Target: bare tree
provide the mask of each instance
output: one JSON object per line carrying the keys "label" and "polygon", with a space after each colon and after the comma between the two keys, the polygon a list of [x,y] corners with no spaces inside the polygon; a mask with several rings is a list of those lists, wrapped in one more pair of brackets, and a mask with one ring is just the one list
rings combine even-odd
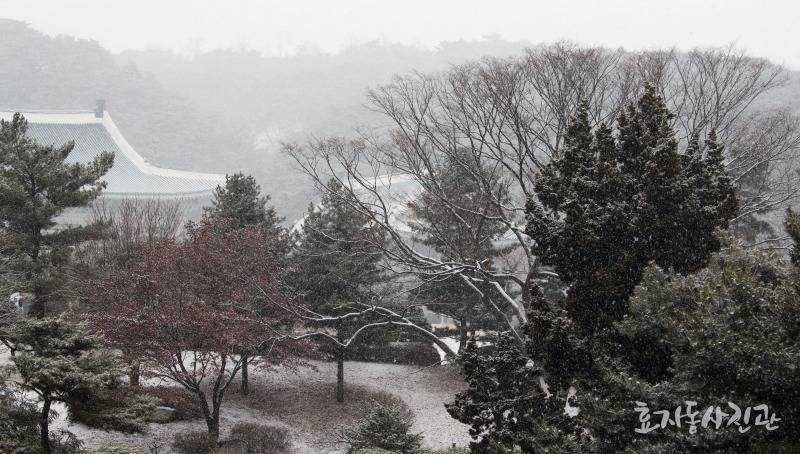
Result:
{"label": "bare tree", "polygon": [[[758,97],[784,80],[783,70],[765,61],[753,59],[732,48],[693,51],[685,55],[671,51],[628,53],[562,43],[529,50],[524,56],[502,60],[489,59],[458,66],[438,75],[411,74],[369,91],[370,106],[385,116],[391,126],[363,133],[355,141],[336,138],[313,140],[304,146],[290,145],[285,149],[321,189],[332,176],[354,195],[352,205],[386,231],[391,242],[382,248],[392,272],[427,282],[459,276],[518,340],[517,321],[526,321],[526,300],[533,282],[550,275],[530,252],[528,237],[524,233],[525,207],[539,168],[560,152],[569,119],[581,98],[589,101],[596,124],[610,124],[647,81],[661,90],[675,114],[674,122],[682,138],[716,129],[729,144],[728,166],[739,182],[749,181],[750,190],[741,192],[743,213],[774,208],[791,199],[797,191],[789,183],[798,149],[797,119],[786,112],[757,112],[753,107]],[[496,260],[490,268],[488,257],[463,260],[440,257],[414,241],[403,218],[408,199],[423,193],[462,224],[461,232],[475,231],[469,220],[476,216],[507,231],[505,246],[512,250],[507,262]],[[448,195],[439,172],[445,162],[457,162],[470,182],[483,189],[482,199],[491,201],[489,208],[476,211]],[[764,185],[751,183],[763,177]]]}
{"label": "bare tree", "polygon": [[[101,199],[91,206],[90,221],[101,228],[98,239],[80,245],[76,254],[75,264],[69,274],[74,285],[67,287],[75,290],[72,300],[80,301],[92,293],[91,282],[102,275],[124,267],[141,258],[144,246],[153,242],[172,239],[180,236],[185,221],[183,209],[180,200],[153,198],[128,198],[119,200],[109,200]],[[139,386],[140,366],[138,359],[130,356],[128,376],[132,386]]]}
{"label": "bare tree", "polygon": [[181,200],[154,198],[126,198],[119,200],[106,200],[102,199],[93,205],[90,215],[91,221],[103,227],[102,234],[98,240],[83,245],[82,252],[104,266],[120,266],[133,259],[140,254],[142,246],[150,242],[179,237],[185,220]]}

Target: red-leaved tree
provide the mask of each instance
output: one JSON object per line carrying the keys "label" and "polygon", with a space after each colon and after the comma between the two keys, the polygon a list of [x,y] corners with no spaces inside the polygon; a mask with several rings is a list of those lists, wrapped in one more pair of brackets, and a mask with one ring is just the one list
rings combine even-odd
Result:
{"label": "red-leaved tree", "polygon": [[90,316],[93,326],[126,353],[136,355],[143,364],[143,374],[173,381],[196,395],[201,402],[210,438],[215,444],[219,435],[220,411],[225,393],[242,367],[241,351],[252,351],[271,362],[291,362],[303,348],[303,344],[283,342],[296,328],[297,319],[283,308],[285,298],[281,290],[282,269],[278,265],[263,231],[253,227],[231,230],[217,224],[207,222],[197,225],[188,225],[185,241],[163,240],[146,244],[140,261],[112,273],[94,285],[94,308]]}

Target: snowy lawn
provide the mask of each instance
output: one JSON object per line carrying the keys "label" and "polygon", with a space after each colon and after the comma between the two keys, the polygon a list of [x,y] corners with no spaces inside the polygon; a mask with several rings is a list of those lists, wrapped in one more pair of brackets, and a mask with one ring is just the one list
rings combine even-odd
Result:
{"label": "snowy lawn", "polygon": [[[424,433],[426,447],[445,448],[455,443],[459,446],[466,446],[469,441],[467,427],[450,418],[444,407],[464,385],[452,367],[423,368],[415,366],[354,362],[347,362],[345,369],[347,391],[345,404],[336,403],[334,393],[335,363],[315,362],[312,367],[302,367],[295,371],[279,369],[268,372],[251,370],[251,393],[246,398],[238,394],[238,387],[231,389],[226,395],[222,410],[222,439],[234,424],[241,422],[281,425],[288,428],[292,435],[297,454],[343,453],[345,447],[334,442],[337,430],[351,423],[361,415],[363,406],[374,392],[384,391],[402,398],[417,416],[414,431]],[[54,428],[66,427],[81,439],[87,452],[108,453],[149,453],[148,445],[157,439],[161,445],[160,454],[171,453],[169,446],[175,433],[186,430],[206,430],[203,420],[165,424],[149,424],[147,434],[128,435],[91,429],[81,425],[68,425],[61,415]]]}

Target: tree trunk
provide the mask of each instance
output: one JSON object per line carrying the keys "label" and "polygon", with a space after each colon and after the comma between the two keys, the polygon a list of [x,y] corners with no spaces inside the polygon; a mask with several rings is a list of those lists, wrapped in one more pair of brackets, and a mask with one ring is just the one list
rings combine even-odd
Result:
{"label": "tree trunk", "polygon": [[219,420],[215,418],[207,418],[208,436],[211,447],[216,447],[218,443],[219,437]]}
{"label": "tree trunk", "polygon": [[247,367],[250,360],[250,357],[244,354],[241,355],[242,363],[242,386],[240,391],[244,397],[250,393],[250,379],[247,372]]}
{"label": "tree trunk", "polygon": [[461,318],[459,328],[460,334],[458,350],[459,354],[463,352],[465,347],[468,340],[468,331],[469,327],[467,325],[465,316]]}
{"label": "tree trunk", "polygon": [[129,379],[129,383],[131,387],[140,387],[140,363],[137,361],[133,361],[130,366],[128,373]]}
{"label": "tree trunk", "polygon": [[217,447],[218,442],[219,438],[219,426],[220,416],[219,418],[221,403],[221,396],[219,402],[216,397],[212,401],[213,410],[211,419],[207,421],[209,432],[209,439],[211,443],[211,447]]}
{"label": "tree trunk", "polygon": [[337,354],[337,377],[336,398],[337,402],[341,403],[344,402],[344,360],[345,352],[342,348]]}
{"label": "tree trunk", "polygon": [[49,397],[44,398],[43,406],[41,411],[39,424],[40,428],[40,442],[43,454],[50,454],[51,452],[49,437],[49,416],[51,404],[51,401]]}
{"label": "tree trunk", "polygon": [[249,395],[249,388],[248,365],[249,357],[243,353],[241,356],[242,365],[241,366],[241,394],[245,396]]}
{"label": "tree trunk", "polygon": [[219,407],[212,397],[212,408],[210,409],[204,392],[197,390],[195,393],[200,402],[203,413],[207,426],[209,439],[214,447],[216,446],[219,436]]}

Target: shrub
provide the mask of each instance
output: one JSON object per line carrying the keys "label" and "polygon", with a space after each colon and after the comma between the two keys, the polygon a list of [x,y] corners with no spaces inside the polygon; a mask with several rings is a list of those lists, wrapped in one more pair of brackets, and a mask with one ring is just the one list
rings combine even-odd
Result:
{"label": "shrub", "polygon": [[380,405],[386,407],[398,410],[404,417],[412,419],[414,418],[413,412],[407,404],[398,396],[385,391],[379,390],[381,391],[373,392],[369,399],[369,403],[365,407],[365,414],[368,414],[371,409],[376,405]]}
{"label": "shrub", "polygon": [[212,444],[206,431],[186,431],[177,433],[174,437],[172,445],[173,450],[181,454],[208,454],[211,450]]}
{"label": "shrub", "polygon": [[180,387],[172,386],[156,386],[142,388],[141,392],[148,395],[156,398],[160,401],[160,405],[170,407],[176,409],[175,419],[181,421],[188,421],[198,419],[203,417],[202,407],[196,396],[192,395],[191,393]]}
{"label": "shrub", "polygon": [[255,423],[239,423],[233,426],[228,442],[240,442],[246,445],[248,454],[284,454],[291,452],[291,443],[288,430],[281,427],[253,424]]}
{"label": "shrub", "polygon": [[469,448],[459,447],[451,447],[453,448],[448,448],[431,451],[430,454],[469,454],[470,452]]}
{"label": "shrub", "polygon": [[250,454],[251,450],[249,452],[247,446],[242,443],[234,441],[221,441],[218,447],[211,450],[209,454]]}
{"label": "shrub", "polygon": [[68,414],[70,421],[84,424],[90,427],[106,430],[114,430],[126,433],[136,433],[143,432],[146,427],[145,423],[147,418],[158,404],[158,400],[154,397],[137,393],[135,388],[125,387],[120,387],[113,389],[96,389],[87,394],[72,400],[68,406]]}
{"label": "shrub", "polygon": [[38,408],[32,402],[24,400],[12,391],[2,385],[2,377],[0,377],[0,453],[8,453],[31,454],[39,452],[39,433],[38,429],[39,413]]}
{"label": "shrub", "polygon": [[432,344],[424,342],[392,342],[385,345],[355,344],[348,352],[346,356],[347,360],[357,361],[380,362],[409,365],[428,366],[440,361],[440,357],[438,352]]}
{"label": "shrub", "polygon": [[50,450],[51,454],[74,454],[78,453],[82,443],[73,433],[65,430],[60,430],[50,434],[49,441],[50,439]]}
{"label": "shrub", "polygon": [[344,431],[343,438],[350,446],[349,453],[353,454],[367,448],[378,448],[404,454],[416,454],[424,452],[421,448],[422,440],[422,434],[413,434],[409,432],[414,420],[413,414],[405,404],[396,404],[398,398],[390,395],[389,400],[384,396],[372,400],[365,416],[352,428]]}

